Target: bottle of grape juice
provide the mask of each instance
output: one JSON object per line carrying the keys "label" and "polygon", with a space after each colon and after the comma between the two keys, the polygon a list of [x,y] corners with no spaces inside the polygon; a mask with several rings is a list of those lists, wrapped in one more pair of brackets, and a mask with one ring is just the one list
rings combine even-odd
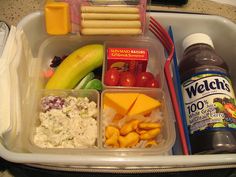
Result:
{"label": "bottle of grape juice", "polygon": [[208,35],[201,33],[195,33],[186,37],[183,42],[184,51],[183,58],[180,62],[179,68],[180,70],[181,83],[184,100],[186,117],[189,130],[190,141],[193,154],[200,153],[210,154],[217,153],[231,153],[236,152],[236,109],[234,92],[230,78],[229,79],[228,67],[224,60],[216,54],[212,40]]}

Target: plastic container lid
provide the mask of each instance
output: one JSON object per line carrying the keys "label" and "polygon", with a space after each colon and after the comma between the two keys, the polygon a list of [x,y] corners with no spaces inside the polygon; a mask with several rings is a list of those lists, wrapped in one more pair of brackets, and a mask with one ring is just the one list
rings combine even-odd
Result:
{"label": "plastic container lid", "polygon": [[214,47],[213,43],[211,39],[208,35],[207,35],[203,33],[195,33],[193,34],[192,34],[186,37],[183,41],[183,46],[184,50],[188,48],[190,46],[194,44],[198,44],[201,43],[210,45],[213,49]]}

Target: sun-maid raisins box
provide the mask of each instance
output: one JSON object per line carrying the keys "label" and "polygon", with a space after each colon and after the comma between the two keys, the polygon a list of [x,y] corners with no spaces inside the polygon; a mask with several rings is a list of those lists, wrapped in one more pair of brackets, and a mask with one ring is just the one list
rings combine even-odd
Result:
{"label": "sun-maid raisins box", "polygon": [[148,60],[148,49],[144,48],[114,48],[108,47],[107,50],[107,69],[113,68],[117,68],[118,70],[125,71],[129,70],[130,71],[134,73],[137,73],[146,71]]}

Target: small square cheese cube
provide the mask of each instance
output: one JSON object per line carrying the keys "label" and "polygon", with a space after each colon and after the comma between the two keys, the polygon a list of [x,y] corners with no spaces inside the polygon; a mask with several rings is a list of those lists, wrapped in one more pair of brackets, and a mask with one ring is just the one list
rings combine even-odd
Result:
{"label": "small square cheese cube", "polygon": [[68,33],[69,32],[70,32],[71,27],[69,11],[69,7],[68,3],[62,2],[50,2],[45,5],[45,14],[46,30],[48,34],[57,35],[63,35]]}

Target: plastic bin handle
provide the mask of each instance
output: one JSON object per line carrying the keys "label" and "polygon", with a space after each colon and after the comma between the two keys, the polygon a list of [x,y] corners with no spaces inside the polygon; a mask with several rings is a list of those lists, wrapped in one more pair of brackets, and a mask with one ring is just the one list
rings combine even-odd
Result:
{"label": "plastic bin handle", "polygon": [[175,115],[179,131],[182,147],[184,155],[189,155],[189,153],[186,138],[183,125],[181,116],[178,103],[177,96],[175,91],[174,84],[172,79],[171,72],[170,67],[171,69],[171,64],[174,53],[174,45],[170,37],[165,29],[152,17],[150,17],[150,21],[149,30],[158,38],[165,48],[168,54],[168,58],[166,60],[164,67],[165,76],[167,81],[168,88],[170,92],[171,99],[174,110]]}

